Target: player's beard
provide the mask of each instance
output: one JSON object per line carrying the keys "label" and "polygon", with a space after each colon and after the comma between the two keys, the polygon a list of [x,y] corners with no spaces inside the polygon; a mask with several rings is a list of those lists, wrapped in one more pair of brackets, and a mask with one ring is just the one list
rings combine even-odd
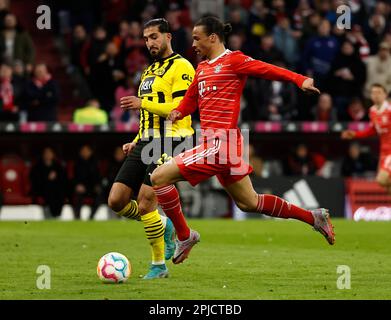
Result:
{"label": "player's beard", "polygon": [[158,60],[162,58],[167,49],[167,44],[163,43],[160,49],[159,50],[154,52],[154,53],[150,50],[151,57],[154,59]]}

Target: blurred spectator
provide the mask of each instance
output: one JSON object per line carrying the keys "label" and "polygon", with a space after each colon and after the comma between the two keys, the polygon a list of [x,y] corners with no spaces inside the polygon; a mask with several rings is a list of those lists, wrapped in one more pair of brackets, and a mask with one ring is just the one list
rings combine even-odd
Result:
{"label": "blurred spectator", "polygon": [[346,35],[346,39],[351,42],[354,46],[358,48],[359,55],[361,59],[361,60],[365,62],[370,55],[370,48],[368,42],[365,37],[362,31],[362,27],[360,25],[356,24],[354,24],[350,33],[349,31]]}
{"label": "blurred spectator", "polygon": [[73,117],[73,122],[77,124],[103,125],[108,123],[108,116],[106,111],[100,109],[99,101],[95,99],[92,99],[87,102],[86,106],[75,110]]}
{"label": "blurred spectator", "polygon": [[213,14],[220,18],[218,19],[224,20],[224,0],[192,0],[190,5],[191,7],[191,17],[193,21],[194,22],[198,21],[201,17],[207,14]]}
{"label": "blurred spectator", "polygon": [[299,0],[299,2],[294,12],[293,17],[293,28],[296,30],[302,30],[304,27],[305,22],[306,22],[310,15],[313,14],[313,9],[312,9],[308,0]]}
{"label": "blurred spectator", "polygon": [[29,74],[32,70],[32,67],[34,63],[35,57],[35,49],[31,38],[29,34],[21,29],[17,24],[16,16],[10,13],[5,16],[4,21],[4,29],[0,36],[0,55],[3,63],[4,62],[12,65],[13,62],[18,59],[22,61],[25,65]]}
{"label": "blurred spectator", "polygon": [[348,41],[346,41],[342,44],[340,53],[336,57],[332,64],[329,74],[329,80],[328,91],[333,95],[336,107],[338,112],[338,116],[342,116],[346,111],[347,106],[350,100],[360,92],[362,92],[366,77],[366,67],[356,52],[354,46]]}
{"label": "blurred spectator", "polygon": [[356,142],[350,144],[348,151],[348,153],[343,160],[341,170],[341,174],[345,177],[363,177],[369,171],[376,171],[376,165],[374,159],[371,158],[369,153],[363,153],[361,150],[360,144]]}
{"label": "blurred spectator", "polygon": [[[92,68],[98,63],[100,58],[105,52],[108,42],[108,38],[106,29],[102,26],[97,26],[94,30],[92,39],[89,44],[87,50],[88,51],[87,56],[88,65],[85,69],[86,74],[90,74]],[[90,83],[95,80],[91,76]]]}
{"label": "blurred spectator", "polygon": [[284,164],[284,174],[291,176],[301,176],[312,175],[316,174],[319,169],[321,169],[322,162],[324,162],[323,159],[318,159],[314,154],[309,152],[308,147],[304,144],[299,144],[296,148],[294,153],[288,157]]}
{"label": "blurred spectator", "polygon": [[[249,79],[246,84],[246,88],[244,92],[244,96],[247,102],[247,107],[242,112],[242,121],[248,121],[260,120],[275,121],[289,120],[296,117],[297,90],[294,84],[288,82],[272,81],[261,79]],[[281,67],[286,67],[284,63],[279,61],[275,61],[274,64]]]}
{"label": "blurred spectator", "polygon": [[225,10],[225,21],[230,21],[233,17],[233,23],[236,24],[245,25],[247,24],[248,14],[244,7],[242,6],[241,1],[242,0],[227,0],[224,8]]}
{"label": "blurred spectator", "polygon": [[369,43],[371,54],[372,54],[376,53],[379,49],[379,44],[384,36],[386,31],[386,20],[384,16],[379,13],[375,13],[369,17],[368,24],[368,30],[366,34],[366,38],[367,38]]}
{"label": "blurred spectator", "polygon": [[88,61],[88,51],[90,44],[89,37],[83,25],[75,25],[73,32],[73,36],[70,50],[71,58],[71,63],[80,70],[84,74],[88,73],[89,62]]}
{"label": "blurred spectator", "polygon": [[254,58],[269,63],[271,63],[275,61],[284,61],[284,58],[282,52],[278,49],[277,49],[275,45],[273,36],[270,34],[265,34],[261,39],[259,51],[258,52]]}
{"label": "blurred spectator", "polygon": [[75,218],[80,219],[81,208],[87,198],[90,202],[91,211],[90,218],[92,220],[102,200],[101,198],[102,194],[101,178],[97,160],[96,160],[91,146],[87,145],[83,145],[79,152],[79,156],[74,165],[73,188],[73,207]]}
{"label": "blurred spectator", "polygon": [[118,87],[115,92],[115,105],[111,113],[111,120],[115,122],[123,122],[138,121],[139,117],[139,111],[133,110],[123,110],[120,105],[120,99],[125,96],[136,96],[137,92],[134,82],[133,75],[127,75],[125,81],[123,81],[123,84]]}
{"label": "blurred spectator", "polygon": [[352,122],[361,121],[365,121],[365,122],[369,121],[369,118],[367,110],[365,108],[363,103],[361,99],[357,97],[354,97],[350,102],[345,113],[341,115],[340,120],[343,121],[354,121]]}
{"label": "blurred spectator", "polygon": [[47,207],[45,210],[46,216],[51,217],[60,217],[65,200],[67,187],[67,178],[65,169],[56,158],[56,154],[52,148],[47,147],[43,150],[41,158],[32,168],[30,173],[31,187],[31,192],[35,203],[42,204]]}
{"label": "blurred spectator", "polygon": [[39,64],[35,66],[33,79],[27,84],[26,95],[27,102],[26,105],[28,117],[29,121],[57,121],[57,104],[59,100],[59,89],[57,83],[49,72],[45,64]]}
{"label": "blurred spectator", "polygon": [[0,0],[0,30],[1,32],[4,28],[4,24],[5,16],[10,13],[9,8],[9,1],[7,0]]}
{"label": "blurred spectator", "polygon": [[323,93],[319,96],[318,103],[313,107],[312,111],[313,115],[313,120],[316,121],[329,122],[333,121],[337,121],[337,113],[334,107],[333,108],[333,103],[331,95],[327,93]]}
{"label": "blurred spectator", "polygon": [[117,34],[112,38],[112,42],[116,45],[118,50],[121,50],[122,47],[127,40],[130,34],[130,25],[128,21],[124,20],[122,21],[121,21],[118,27],[118,34]]}
{"label": "blurred spectator", "polygon": [[18,90],[15,90],[13,80],[13,71],[11,67],[3,63],[0,68],[0,121],[13,121],[15,122],[19,120],[19,113],[18,98],[20,103],[20,96],[21,92],[19,92],[19,98],[18,95]]}
{"label": "blurred spectator", "polygon": [[100,56],[97,63],[93,67],[91,70],[91,80],[94,80],[91,84],[92,93],[99,100],[101,107],[109,113],[115,104],[114,94],[115,90],[119,85],[120,83],[125,77],[123,61],[120,57],[117,47],[114,43],[108,43],[106,47],[105,53]]}
{"label": "blurred spectator", "polygon": [[391,59],[390,52],[391,46],[386,42],[382,42],[379,46],[379,50],[377,54],[369,57],[367,61],[367,77],[365,85],[365,97],[369,99],[370,97],[370,89],[373,83],[381,83],[386,89],[388,93],[391,89]]}
{"label": "blurred spectator", "polygon": [[123,46],[121,50],[121,54],[124,58],[126,71],[130,74],[143,70],[148,63],[148,52],[145,45],[145,42],[142,36],[142,27],[140,23],[136,21],[130,22],[129,36]]}
{"label": "blurred spectator", "polygon": [[187,50],[189,45],[187,32],[185,28],[181,26],[181,24],[179,20],[180,11],[178,10],[171,10],[166,13],[166,18],[170,26],[172,37],[172,47],[174,51],[175,52],[183,56],[185,56]]}
{"label": "blurred spectator", "polygon": [[227,22],[231,23],[232,29],[232,33],[243,34],[247,33],[246,32],[246,24],[242,21],[245,19],[242,15],[242,8],[236,7],[235,7],[228,12],[228,17]]}
{"label": "blurred spectator", "polygon": [[280,50],[283,54],[285,59],[290,67],[294,67],[298,59],[298,50],[297,41],[295,37],[296,34],[294,32],[291,28],[289,19],[285,17],[279,19],[276,25],[273,30],[273,36],[276,48]]}
{"label": "blurred spectator", "polygon": [[335,56],[339,49],[339,45],[335,37],[330,34],[331,29],[330,22],[323,18],[318,28],[318,35],[308,40],[305,46],[302,61],[305,74],[314,78],[317,85],[322,91],[326,85],[325,81]]}
{"label": "blurred spectator", "polygon": [[101,3],[102,3],[101,8],[103,13],[103,17],[107,27],[109,35],[113,35],[117,30],[118,26],[118,22],[125,18],[130,10],[131,3],[127,0],[102,0]]}
{"label": "blurred spectator", "polygon": [[262,37],[266,33],[271,31],[275,22],[274,16],[270,12],[269,8],[265,5],[264,0],[254,0],[252,5],[250,9],[248,21],[248,28],[254,40],[258,42],[260,37]]}

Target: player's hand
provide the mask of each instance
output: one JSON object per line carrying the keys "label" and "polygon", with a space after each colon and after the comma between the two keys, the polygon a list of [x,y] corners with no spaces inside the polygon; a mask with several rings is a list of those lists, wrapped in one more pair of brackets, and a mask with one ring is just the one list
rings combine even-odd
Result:
{"label": "player's hand", "polygon": [[160,166],[164,164],[165,163],[166,163],[172,159],[172,157],[167,155],[165,152],[164,155],[163,153],[160,159],[158,159],[157,164],[157,166]]}
{"label": "player's hand", "polygon": [[129,142],[131,143],[127,143],[123,145],[122,149],[125,155],[128,156],[132,151],[136,145],[136,143],[134,142]]}
{"label": "player's hand", "polygon": [[167,120],[174,122],[176,122],[176,121],[181,119],[182,117],[182,116],[181,112],[180,112],[176,110],[172,110],[168,116],[167,115]]}
{"label": "player's hand", "polygon": [[355,131],[350,130],[346,130],[341,133],[341,138],[345,140],[350,140],[354,138],[355,138],[356,133],[355,132]]}
{"label": "player's hand", "polygon": [[129,110],[127,109],[133,110],[137,110],[141,108],[141,99],[135,96],[125,96],[120,99],[120,107],[125,110]]}
{"label": "player's hand", "polygon": [[313,93],[320,94],[320,90],[314,86],[314,80],[311,78],[307,78],[303,83],[301,87],[302,90],[307,93]]}

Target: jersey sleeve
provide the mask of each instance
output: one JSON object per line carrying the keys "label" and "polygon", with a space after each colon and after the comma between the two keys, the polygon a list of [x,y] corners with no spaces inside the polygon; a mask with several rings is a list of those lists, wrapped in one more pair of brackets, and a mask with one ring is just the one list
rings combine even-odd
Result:
{"label": "jersey sleeve", "polygon": [[257,77],[263,78],[268,80],[285,81],[289,81],[294,83],[300,88],[307,77],[302,75],[280,67],[258,60],[256,60],[240,52],[240,53],[233,55],[231,59],[231,66],[234,71],[238,74]]}
{"label": "jersey sleeve", "polygon": [[365,138],[377,135],[377,132],[372,122],[371,122],[369,126],[369,127],[364,130],[360,131],[356,131],[355,134],[355,138],[362,139],[360,138]]}
{"label": "jersey sleeve", "polygon": [[137,143],[140,139],[140,134],[137,134],[135,138],[133,139],[132,143]]}
{"label": "jersey sleeve", "polygon": [[191,84],[186,93],[183,99],[175,110],[179,111],[182,114],[181,119],[191,114],[197,109],[198,103],[198,83],[197,76],[195,76],[194,80]]}
{"label": "jersey sleeve", "polygon": [[155,102],[144,99],[142,100],[141,107],[146,110],[154,114],[156,114],[162,117],[167,117],[170,112],[179,105],[181,101],[185,95],[194,77],[195,72],[193,67],[188,61],[184,61],[184,63],[178,63],[174,72],[172,83],[171,93],[172,97],[172,102]]}

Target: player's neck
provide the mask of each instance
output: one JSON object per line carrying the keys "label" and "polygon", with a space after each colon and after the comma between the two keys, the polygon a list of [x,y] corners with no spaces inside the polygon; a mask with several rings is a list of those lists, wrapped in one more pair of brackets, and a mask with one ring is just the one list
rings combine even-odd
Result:
{"label": "player's neck", "polygon": [[160,59],[163,60],[167,58],[173,54],[174,53],[172,49],[167,49],[163,55],[162,55]]}
{"label": "player's neck", "polygon": [[382,108],[385,102],[385,101],[382,102],[378,104],[375,104],[375,107],[379,110]]}
{"label": "player's neck", "polygon": [[222,43],[221,45],[216,48],[217,49],[211,50],[210,56],[209,54],[208,58],[207,56],[208,60],[212,60],[218,57],[224,53],[226,49],[224,45]]}

